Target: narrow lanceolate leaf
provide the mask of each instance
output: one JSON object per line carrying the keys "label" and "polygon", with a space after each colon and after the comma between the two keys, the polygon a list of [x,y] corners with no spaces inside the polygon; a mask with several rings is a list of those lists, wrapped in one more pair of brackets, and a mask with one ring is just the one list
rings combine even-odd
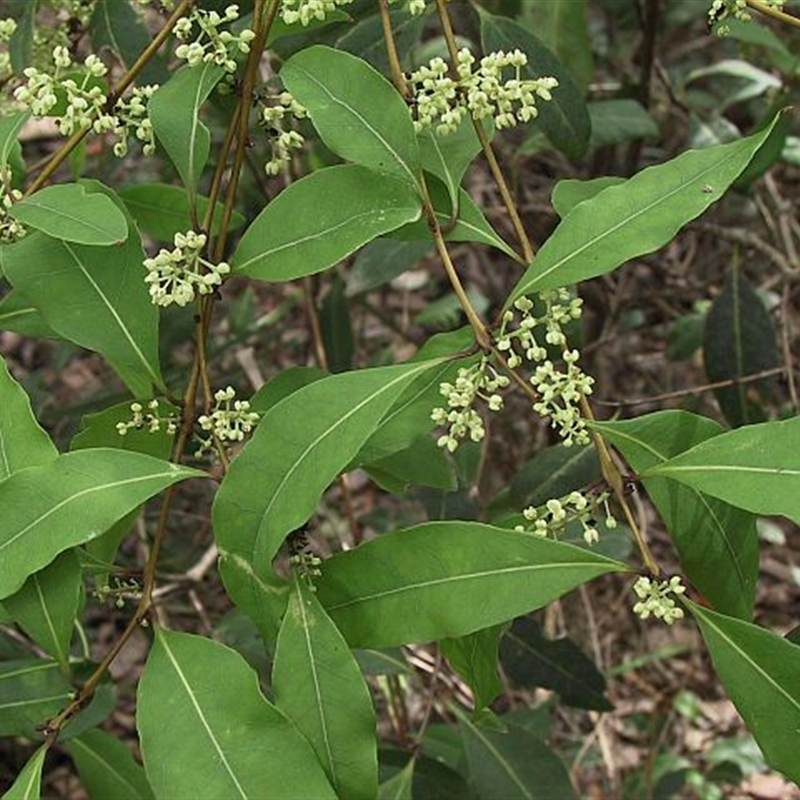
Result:
{"label": "narrow lanceolate leaf", "polygon": [[793,781],[800,782],[800,765],[797,755],[800,744],[800,647],[769,631],[752,624],[724,616],[687,601],[687,605],[698,624],[711,654],[717,672],[727,692],[741,714],[771,766],[783,772]]}
{"label": "narrow lanceolate leaf", "polygon": [[498,648],[500,639],[506,627],[504,623],[457,638],[440,640],[440,649],[451,665],[468,684],[472,691],[476,710],[486,709],[494,699],[505,690],[498,673]]}
{"label": "narrow lanceolate leaf", "polygon": [[380,785],[377,796],[379,800],[413,800],[413,795],[412,791],[414,774],[415,758],[412,758],[404,768],[391,778]]}
{"label": "narrow lanceolate leaf", "polygon": [[511,800],[574,800],[576,796],[564,764],[561,759],[540,740],[525,729],[512,725],[503,733],[477,726],[465,716],[460,715],[460,726],[471,778],[481,798],[496,797]]}
{"label": "narrow lanceolate leaf", "polygon": [[69,647],[80,600],[82,575],[80,563],[75,552],[70,550],[62,553],[50,565],[30,576],[20,590],[3,601],[5,607],[15,622],[44,650],[58,661],[65,673],[69,673]]}
{"label": "narrow lanceolate leaf", "polygon": [[56,662],[36,659],[27,659],[4,662],[0,662],[0,736],[35,735],[37,728],[66,705],[73,688],[64,676]]}
{"label": "narrow lanceolate leaf", "polygon": [[46,187],[13,205],[9,212],[17,220],[54,238],[85,245],[105,246],[123,243],[128,238],[128,224],[124,214],[107,195],[97,192],[89,194],[84,186],[73,183]]}
{"label": "narrow lanceolate leaf", "polygon": [[[733,264],[727,275],[722,292],[716,297],[706,317],[703,343],[705,368],[710,382],[721,382],[740,379],[773,368],[780,363],[776,332],[768,312],[761,299],[742,273],[738,264]],[[764,421],[765,415],[761,400],[769,395],[769,381],[761,380],[720,387],[714,390],[717,401],[728,422],[734,427],[750,423]]]}
{"label": "narrow lanceolate leaf", "polygon": [[594,664],[570,638],[549,639],[545,637],[539,625],[527,616],[515,621],[500,643],[500,654],[504,672],[518,684],[526,688],[542,687],[557,692],[563,703],[574,707],[604,711],[612,711],[613,707],[605,695],[606,682],[602,674]]}
{"label": "narrow lanceolate leaf", "polygon": [[311,748],[289,720],[260,693],[257,675],[238,653],[216,642],[198,636],[159,630],[139,685],[137,721],[146,773],[156,798],[166,800],[181,797],[211,800],[240,798],[288,800],[331,799],[336,797]]}
{"label": "narrow lanceolate leaf", "polygon": [[375,718],[371,697],[358,665],[342,635],[328,617],[310,587],[297,574],[294,579],[294,587],[278,638],[273,667],[272,682],[276,706],[289,717],[312,746],[337,796],[360,800],[374,800],[377,790],[377,758],[375,734]]}
{"label": "narrow lanceolate leaf", "polygon": [[681,227],[698,216],[717,200],[745,168],[766,139],[780,115],[774,121],[756,134],[736,142],[698,150],[691,150],[664,164],[645,169],[622,184],[608,188],[573,208],[538,253],[533,264],[522,277],[509,298],[509,304],[519,296],[573,283],[606,273],[637,256],[654,251],[672,239]]}
{"label": "narrow lanceolate leaf", "polygon": [[18,146],[18,134],[22,128],[31,116],[31,112],[28,110],[13,115],[5,116],[0,120],[0,166],[8,164],[13,148]]}
{"label": "narrow lanceolate leaf", "polygon": [[628,570],[624,564],[570,545],[473,522],[449,521],[432,523],[384,535],[353,550],[335,556],[325,562],[322,577],[317,581],[318,597],[352,647],[381,647],[463,636],[539,608],[577,586],[605,573]]}
{"label": "narrow lanceolate leaf", "polygon": [[747,426],[720,435],[701,443],[682,454],[646,471],[643,477],[658,476],[667,477],[719,498],[731,504],[758,514],[781,514],[800,524],[800,493],[797,489],[800,478],[800,417],[780,422],[769,422]]}
{"label": "narrow lanceolate leaf", "polygon": [[186,66],[177,71],[151,98],[148,105],[148,111],[157,137],[175,166],[190,196],[194,198],[198,181],[209,155],[211,137],[208,129],[200,119],[200,108],[224,74],[224,68],[212,63],[204,63],[195,67]]}
{"label": "narrow lanceolate leaf", "polygon": [[[19,242],[3,249],[2,264],[6,277],[44,317],[46,322],[58,333],[78,345],[100,352],[117,371],[136,397],[151,396],[153,384],[160,386],[163,382],[160,376],[158,352],[158,312],[150,300],[144,277],[143,261],[145,257],[140,238],[133,222],[128,218],[129,236],[124,244],[112,247],[92,247],[55,239],[38,232],[31,233]],[[120,211],[125,208],[117,197],[115,204]]]}
{"label": "narrow lanceolate leaf", "polygon": [[2,796],[1,800],[39,800],[41,789],[41,776],[44,763],[49,747],[42,744],[31,757],[10,788]]}
{"label": "narrow lanceolate leaf", "polygon": [[343,158],[383,172],[391,173],[409,186],[416,187],[419,173],[419,148],[409,111],[401,96],[383,76],[363,60],[343,51],[317,45],[302,50],[287,61],[279,74],[288,90],[308,110],[314,125],[325,144]]}
{"label": "narrow lanceolate leaf", "polygon": [[253,437],[233,463],[221,486],[214,503],[213,516],[217,542],[222,554],[235,554],[251,565],[256,575],[271,572],[271,562],[287,534],[307,521],[316,508],[321,494],[351,460],[376,428],[397,397],[415,377],[438,365],[438,360],[337,374],[317,381],[295,392],[272,407],[262,419]]}
{"label": "narrow lanceolate leaf", "polygon": [[152,800],[153,794],[142,767],[135,761],[129,748],[120,740],[99,729],[92,729],[66,742],[65,747],[75,763],[81,782],[91,798],[114,798],[114,800]]}
{"label": "narrow lanceolate leaf", "polygon": [[479,8],[481,25],[481,42],[485,53],[500,51],[509,52],[518,49],[527,55],[528,64],[521,68],[521,78],[528,79],[550,76],[557,77],[558,85],[552,92],[552,100],[537,102],[538,111],[537,124],[555,147],[571,158],[579,158],[588,148],[591,129],[591,123],[581,90],[577,86],[567,70],[551,51],[525,27],[507,17],[493,15]]}
{"label": "narrow lanceolate leaf", "polygon": [[0,564],[0,599],[10,596],[22,586],[28,576],[50,563],[60,552],[100,536],[115,522],[149,498],[178,481],[203,473],[136,453],[99,448],[64,454],[48,464],[15,473],[0,483]]}
{"label": "narrow lanceolate leaf", "polygon": [[[459,189],[465,173],[473,158],[482,149],[472,121],[467,115],[461,122],[456,130],[447,134],[439,134],[432,128],[424,130],[419,136],[421,162],[423,169],[439,178],[447,189],[452,209],[451,219],[455,219],[459,205]],[[491,127],[486,135],[491,137]]]}
{"label": "narrow lanceolate leaf", "polygon": [[[162,183],[147,183],[134,185],[121,191],[120,196],[141,230],[155,239],[172,243],[175,233],[189,231],[192,227],[190,203],[187,192],[179,186]],[[210,231],[212,235],[217,235],[222,220],[224,205],[218,202],[215,207]],[[201,218],[205,217],[209,202],[208,198],[198,195],[196,199],[197,214]],[[240,228],[245,222],[245,216],[234,210],[229,225],[229,230]]]}
{"label": "narrow lanceolate leaf", "polygon": [[[644,477],[643,485],[661,515],[678,551],[682,568],[693,584],[718,611],[746,619],[752,617],[759,563],[758,538],[754,515],[692,487],[661,476]],[[683,411],[674,410],[653,413],[633,420],[597,423],[596,428],[621,451],[633,469],[640,473],[662,464],[707,440],[720,435],[723,429],[715,421]]]}
{"label": "narrow lanceolate leaf", "polygon": [[[36,308],[18,290],[11,290],[0,301],[0,330],[16,332],[28,337],[57,339],[61,338],[45,321],[40,311]],[[0,253],[0,276],[2,273],[2,267],[3,257]]]}
{"label": "narrow lanceolate leaf", "polygon": [[0,434],[0,481],[12,473],[21,469],[46,463],[56,458],[58,454],[56,449],[46,432],[40,427],[33,414],[28,396],[10,374],[4,360],[0,357]]}
{"label": "narrow lanceolate leaf", "polygon": [[[119,59],[126,69],[130,68],[150,42],[150,36],[141,17],[129,3],[121,3],[116,0],[98,0],[91,18],[89,29],[93,51],[99,53],[102,48],[109,48]],[[140,76],[142,84],[160,83],[164,80],[166,72],[157,57],[148,59],[142,68]]]}
{"label": "narrow lanceolate leaf", "polygon": [[358,165],[341,165],[316,171],[291,185],[266,207],[250,226],[238,246],[233,258],[234,272],[269,281],[284,281],[316,273],[333,265],[365,244],[380,236],[420,217],[421,204],[413,189],[401,181]]}

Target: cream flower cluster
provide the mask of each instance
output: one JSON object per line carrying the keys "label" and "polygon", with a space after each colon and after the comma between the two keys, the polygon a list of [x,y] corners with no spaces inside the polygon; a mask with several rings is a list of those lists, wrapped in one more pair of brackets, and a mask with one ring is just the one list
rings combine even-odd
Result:
{"label": "cream flower cluster", "polygon": [[646,619],[652,616],[662,620],[670,625],[684,616],[684,612],[670,595],[679,596],[686,592],[679,576],[674,576],[667,581],[655,581],[646,577],[640,577],[634,585],[633,589],[639,600],[633,607],[633,611],[642,619]]}
{"label": "cream flower cluster", "polygon": [[5,45],[0,52],[0,78],[4,78],[8,77],[11,71],[11,62],[10,53],[7,46],[17,27],[16,21],[11,18],[0,19],[0,45]]}
{"label": "cream flower cluster", "polygon": [[[709,24],[713,25],[724,20],[729,17],[746,22],[751,20],[752,16],[748,9],[747,0],[713,0],[709,9],[708,14]],[[767,6],[773,7],[779,9],[783,7],[785,0],[765,0]],[[725,26],[721,26],[717,32],[723,35],[729,31]]]}
{"label": "cream flower cluster", "polygon": [[[406,7],[410,16],[419,16],[425,13],[426,5],[427,0],[407,0]],[[392,3],[397,2],[397,0],[388,0]]]}
{"label": "cream flower cluster", "polygon": [[605,511],[605,524],[607,528],[616,528],[617,522],[608,508],[609,492],[603,492],[598,495],[588,495],[576,490],[564,497],[550,499],[542,506],[538,508],[530,506],[523,510],[523,515],[528,525],[517,525],[515,529],[520,532],[529,532],[543,538],[552,534],[556,539],[559,532],[566,528],[567,524],[576,519],[580,522],[583,528],[583,536],[586,543],[591,545],[600,541],[596,525],[595,515],[601,506]]}
{"label": "cream flower cluster", "polygon": [[193,9],[189,15],[180,19],[175,26],[174,33],[182,42],[175,51],[176,57],[187,62],[191,67],[204,63],[213,63],[224,68],[229,73],[234,73],[238,67],[233,55],[237,53],[248,53],[256,33],[247,27],[237,34],[223,28],[239,18],[239,5],[232,4],[225,8],[223,15],[213,10]]}
{"label": "cream flower cluster", "polygon": [[293,119],[302,119],[308,117],[307,110],[293,98],[289,92],[283,92],[273,98],[260,101],[263,103],[260,115],[260,122],[272,136],[270,141],[272,152],[271,158],[265,165],[265,170],[268,175],[278,175],[285,165],[291,161],[292,152],[301,148],[305,140],[300,133],[287,127],[287,123]]}
{"label": "cream flower cluster", "polygon": [[324,21],[328,15],[341,6],[348,5],[354,0],[283,0],[279,13],[281,18],[285,24],[289,25],[299,22],[304,27],[310,24],[313,20]]}
{"label": "cream flower cluster", "polygon": [[159,87],[155,84],[142,87],[134,87],[129,97],[120,99],[114,106],[113,114],[102,113],[93,124],[93,129],[97,134],[109,132],[118,137],[113,147],[113,153],[121,159],[127,154],[129,148],[128,139],[132,135],[142,143],[142,151],[146,157],[155,154],[156,146],[153,126],[148,114],[148,102]]}
{"label": "cream flower cluster", "polygon": [[161,249],[154,258],[145,259],[144,266],[148,272],[145,278],[153,304],[163,306],[174,304],[184,306],[195,299],[196,295],[210,294],[230,271],[230,267],[225,261],[215,265],[202,258],[200,254],[207,241],[206,235],[189,231],[185,234],[177,233],[174,238],[175,248],[171,250]]}
{"label": "cream flower cluster", "polygon": [[431,417],[437,425],[448,425],[447,433],[440,436],[437,442],[438,446],[454,452],[462,440],[468,437],[475,442],[481,441],[485,435],[485,429],[482,417],[473,407],[478,400],[483,400],[491,411],[499,411],[503,406],[503,399],[497,390],[506,388],[510,382],[509,377],[498,374],[485,355],[481,361],[469,368],[460,368],[454,384],[445,382],[440,385],[440,392],[447,400],[447,408],[439,407],[432,410]]}
{"label": "cream flower cluster", "polygon": [[[456,130],[462,119],[468,114],[477,119],[491,117],[498,128],[514,127],[518,122],[528,122],[538,115],[537,100],[551,100],[552,90],[559,84],[553,76],[528,79],[521,78],[521,68],[527,65],[527,56],[518,50],[508,53],[501,51],[491,53],[481,59],[477,69],[473,70],[476,59],[467,48],[458,51],[454,74],[443,59],[438,57],[411,73],[408,81],[414,95],[413,113],[415,128],[419,131],[435,125],[437,133],[444,134]],[[511,78],[505,75],[510,70]]]}
{"label": "cream flower cluster", "polygon": [[156,433],[165,430],[167,434],[172,435],[177,431],[177,420],[174,414],[160,415],[159,410],[159,402],[156,398],[147,403],[147,411],[139,402],[135,402],[130,405],[132,416],[130,421],[117,423],[116,428],[119,435],[124,436],[131,430],[146,430],[150,433]]}
{"label": "cream flower cluster", "polygon": [[[53,49],[52,58],[55,69],[53,75],[30,66],[23,71],[28,83],[16,88],[14,98],[30,108],[35,117],[53,116],[62,135],[70,136],[74,131],[91,127],[96,116],[106,105],[107,97],[99,81],[107,72],[107,68],[96,55],[88,55],[82,66],[74,63],[66,47],[58,46]],[[67,104],[61,115],[52,115],[53,111],[62,99]],[[78,81],[74,78],[75,73],[83,73]]]}
{"label": "cream flower cluster", "polygon": [[27,231],[24,226],[10,215],[9,211],[13,204],[22,199],[22,192],[12,187],[12,171],[6,164],[0,171],[0,243],[12,243],[24,237]]}
{"label": "cream flower cluster", "polygon": [[[507,353],[507,365],[514,370],[526,361],[536,365],[529,380],[540,397],[533,407],[538,414],[550,417],[552,426],[557,430],[565,446],[589,444],[589,434],[580,409],[581,400],[592,392],[594,380],[578,367],[579,352],[568,348],[564,327],[571,321],[581,317],[582,299],[573,297],[566,288],[542,292],[540,298],[545,308],[539,317],[534,312],[534,303],[527,297],[518,298],[514,303],[514,311],[508,310],[503,317],[501,329],[496,341],[497,350]],[[560,348],[563,367],[556,366],[548,356],[547,345]],[[516,322],[516,310],[521,316]]]}
{"label": "cream flower cluster", "polygon": [[236,392],[233,387],[229,386],[224,389],[219,390],[214,394],[215,405],[210,414],[199,416],[198,422],[202,430],[211,434],[206,439],[201,438],[197,453],[198,457],[213,449],[215,437],[219,442],[233,444],[243,441],[246,435],[251,432],[259,420],[259,414],[250,410],[250,402],[235,399]]}

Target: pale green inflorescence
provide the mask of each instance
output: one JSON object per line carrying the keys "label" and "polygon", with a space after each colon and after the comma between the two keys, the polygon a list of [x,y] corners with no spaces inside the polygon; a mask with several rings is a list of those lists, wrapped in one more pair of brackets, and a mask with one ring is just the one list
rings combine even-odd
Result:
{"label": "pale green inflorescence", "polygon": [[177,418],[172,412],[162,416],[160,412],[160,404],[156,398],[147,403],[147,411],[140,402],[135,402],[130,405],[132,416],[129,421],[117,423],[116,428],[119,435],[124,436],[131,430],[145,430],[149,433],[157,433],[163,430],[170,435],[174,434],[177,430]]}
{"label": "pale green inflorescence", "polygon": [[[532,406],[539,415],[550,417],[552,427],[556,429],[565,446],[589,444],[589,434],[580,409],[582,399],[591,394],[594,381],[579,368],[579,352],[568,347],[564,327],[581,316],[582,300],[573,296],[565,288],[541,292],[542,311],[538,314],[532,300],[526,297],[517,298],[513,309],[505,312],[496,344],[498,350],[505,353],[508,366],[514,370],[527,362],[535,367],[528,380],[540,397]],[[563,365],[559,366],[548,356],[548,346],[559,349]]]}
{"label": "pale green inflorescence", "polygon": [[514,528],[519,532],[527,532],[543,538],[549,536],[557,538],[570,522],[578,520],[583,528],[583,537],[587,544],[592,545],[599,541],[599,534],[595,517],[600,509],[604,510],[606,528],[616,528],[617,522],[611,513],[608,506],[609,493],[604,491],[597,495],[578,491],[574,491],[563,497],[550,499],[540,507],[528,506],[522,513],[528,525],[518,525]]}
{"label": "pale green inflorescence", "polygon": [[[321,22],[338,9],[351,4],[355,0],[283,0],[279,13],[282,21],[289,26],[298,22],[305,28],[315,20]],[[407,0],[406,7],[411,15],[417,16],[425,12],[426,0]],[[389,0],[390,3],[394,3],[398,0]]]}
{"label": "pale green inflorescence", "polygon": [[285,91],[274,97],[260,99],[261,109],[259,116],[260,123],[269,132],[272,151],[271,159],[265,164],[265,170],[268,175],[278,175],[291,161],[292,153],[302,148],[305,140],[299,132],[289,127],[290,121],[307,118],[308,114],[306,109],[292,97],[290,93]]}
{"label": "pale green inflorescence", "polygon": [[230,271],[230,267],[225,261],[215,265],[200,257],[207,240],[205,234],[189,231],[185,234],[177,233],[174,238],[175,248],[171,250],[161,249],[154,258],[145,259],[144,266],[147,270],[145,281],[149,286],[149,291],[153,304],[163,306],[175,305],[183,306],[194,300],[197,295],[210,294],[221,284],[224,278]]}
{"label": "pale green inflorescence", "polygon": [[634,585],[633,589],[639,600],[633,607],[633,611],[644,620],[652,616],[665,622],[670,625],[684,616],[684,612],[676,603],[672,596],[680,596],[686,591],[678,576],[674,576],[668,580],[657,581],[647,577],[640,577]]}
{"label": "pale green inflorescence", "polygon": [[491,117],[498,128],[508,128],[534,119],[538,115],[537,100],[552,100],[552,90],[559,85],[555,77],[521,78],[521,69],[527,65],[527,56],[518,50],[508,53],[501,51],[491,53],[482,58],[475,69],[476,59],[466,47],[458,52],[454,78],[448,62],[438,57],[411,73],[408,82],[414,97],[412,109],[415,127],[419,131],[435,126],[436,133],[444,134],[456,130],[462,120],[468,115],[477,120]]}
{"label": "pale green inflorescence", "polygon": [[215,405],[210,414],[199,416],[198,422],[202,430],[210,434],[206,439],[200,438],[200,445],[196,454],[200,456],[213,449],[215,437],[221,443],[234,444],[242,442],[248,434],[252,432],[260,417],[258,413],[251,411],[249,402],[235,399],[235,390],[229,386],[224,389],[219,390],[214,394]]}
{"label": "pale green inflorescence", "polygon": [[12,170],[5,164],[0,171],[0,243],[12,243],[24,237],[27,231],[23,225],[15,219],[9,212],[12,205],[22,199],[23,195],[21,191],[12,187]]}
{"label": "pale green inflorescence", "polygon": [[[712,0],[708,13],[709,23],[712,25],[723,22],[728,17],[745,22],[752,20],[752,15],[748,8],[747,0]],[[763,0],[767,6],[779,9],[783,7],[785,0]],[[725,35],[729,32],[729,28],[725,25],[720,25],[717,32],[721,35]]]}
{"label": "pale green inflorescence", "polygon": [[239,6],[234,4],[226,7],[223,14],[203,9],[193,9],[188,16],[181,18],[175,25],[174,34],[182,43],[177,47],[175,54],[178,58],[186,61],[190,66],[211,63],[221,66],[230,74],[236,72],[237,64],[234,57],[236,53],[248,54],[255,32],[246,27],[236,35],[226,27],[239,18]]}
{"label": "pale green inflorescence", "polygon": [[506,376],[500,375],[490,363],[488,357],[484,356],[479,363],[469,368],[459,369],[454,385],[446,381],[440,385],[440,392],[447,400],[447,408],[435,408],[430,416],[438,425],[448,425],[448,431],[438,438],[438,445],[451,452],[455,451],[462,440],[468,437],[475,442],[481,441],[486,434],[483,419],[473,407],[479,399],[484,401],[490,410],[499,411],[503,405],[503,398],[496,390],[506,388],[511,380]]}

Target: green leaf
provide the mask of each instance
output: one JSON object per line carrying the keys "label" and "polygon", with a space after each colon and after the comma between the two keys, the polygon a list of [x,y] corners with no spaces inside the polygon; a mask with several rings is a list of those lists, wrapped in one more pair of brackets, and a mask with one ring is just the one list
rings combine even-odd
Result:
{"label": "green leaf", "polygon": [[18,290],[10,290],[0,301],[0,330],[13,331],[32,338],[46,338],[57,339],[62,338],[45,322],[41,313]]}
{"label": "green leaf", "polygon": [[317,581],[318,598],[353,647],[381,647],[463,636],[539,608],[578,585],[605,573],[628,570],[623,564],[569,545],[472,522],[455,521],[431,523],[384,535],[353,550],[326,559],[322,577]]}
{"label": "green leaf", "polygon": [[162,85],[149,100],[148,111],[155,133],[177,170],[189,194],[189,202],[194,205],[198,181],[210,154],[210,132],[199,117],[200,108],[224,74],[224,68],[210,62],[193,67],[187,65],[175,72],[166,84]]}
{"label": "green leaf", "polygon": [[[684,572],[703,595],[720,611],[743,618],[751,618],[759,563],[758,540],[754,516],[702,492],[663,477],[646,477],[643,482],[648,494],[660,513],[676,546]],[[683,411],[673,410],[646,415],[633,420],[597,423],[596,429],[620,450],[633,469],[642,474],[722,432],[721,426],[712,420]]]}
{"label": "green leaf", "polygon": [[71,183],[46,187],[13,205],[8,212],[17,220],[54,238],[83,245],[105,246],[123,243],[128,238],[128,225],[124,214],[109,196],[97,192],[88,194],[84,185]]}
{"label": "green leaf", "polygon": [[[424,170],[434,175],[443,183],[447,190],[452,210],[450,217],[452,221],[457,217],[459,205],[459,190],[465,173],[477,153],[482,149],[471,118],[467,116],[461,122],[456,130],[440,136],[433,128],[426,129],[419,134],[421,164]],[[491,138],[492,131],[491,126],[486,135]]]}
{"label": "green leaf", "polygon": [[[145,255],[135,224],[129,219],[129,237],[123,245],[105,248],[73,244],[34,232],[12,246],[3,248],[0,258],[6,277],[42,314],[47,323],[58,333],[76,344],[99,352],[106,358],[137,397],[151,397],[152,385],[162,386],[158,353],[158,311],[151,301],[144,280],[143,262]],[[115,197],[114,202],[120,210],[125,210],[121,201]]]}
{"label": "green leaf", "polygon": [[445,491],[456,491],[457,483],[453,463],[443,449],[437,446],[436,441],[424,435],[417,439],[407,448],[367,464],[362,464],[372,479],[385,488],[396,493],[403,493],[411,485],[431,487]]}
{"label": "green leaf", "polygon": [[[151,38],[143,23],[141,15],[136,13],[130,3],[113,0],[98,0],[91,18],[89,26],[93,52],[99,53],[102,48],[109,48],[119,59],[126,69],[130,69],[149,44]],[[142,84],[162,83],[166,76],[164,66],[152,57],[143,66],[139,77]]]}
{"label": "green leaf", "polygon": [[414,769],[416,760],[413,756],[404,768],[391,778],[382,783],[379,787],[377,796],[378,800],[413,800],[413,794],[412,790],[414,775]]}
{"label": "green leaf", "polygon": [[574,207],[580,203],[590,199],[603,190],[609,187],[625,183],[625,178],[613,176],[605,176],[588,180],[566,179],[558,181],[553,190],[551,200],[555,211],[562,219],[568,215]]}
{"label": "green leaf", "polygon": [[794,782],[800,781],[800,768],[797,757],[797,751],[800,740],[800,687],[797,677],[800,672],[800,647],[769,631],[752,624],[722,615],[685,600],[699,627],[711,654],[715,668],[728,694],[741,714],[764,754],[770,766],[783,772]]}
{"label": "green leaf", "polygon": [[41,778],[44,762],[49,749],[48,745],[43,744],[36,751],[19,774],[13,784],[2,796],[2,800],[38,800],[41,792]]}
{"label": "green leaf", "polygon": [[164,462],[141,454],[101,448],[68,453],[43,466],[33,467],[13,474],[0,483],[0,559],[4,566],[0,574],[0,599],[4,599],[18,590],[29,576],[51,562],[60,552],[100,536],[115,522],[150,497],[178,481],[205,473]]}
{"label": "green leaf", "polygon": [[[727,274],[723,290],[714,301],[706,317],[704,340],[704,363],[709,380],[713,382],[740,379],[777,366],[780,362],[775,329],[763,302],[735,263]],[[714,392],[720,407],[728,422],[734,427],[764,420],[765,414],[759,399],[768,396],[770,387],[767,379],[716,388]]]}
{"label": "green leaf", "polygon": [[592,78],[593,71],[592,46],[588,33],[586,0],[534,0],[532,7],[533,26],[537,33],[549,46],[561,63],[565,65],[581,92],[585,93]]}
{"label": "green leaf", "polygon": [[366,62],[343,51],[319,45],[304,49],[289,59],[280,71],[280,76],[288,90],[309,112],[312,121],[325,145],[343,158],[376,170],[394,175],[409,187],[416,188],[420,166],[419,150],[410,113],[401,96],[386,79]]}
{"label": "green leaf", "polygon": [[498,675],[498,646],[506,625],[500,624],[460,637],[440,640],[440,649],[452,667],[469,685],[473,693],[475,710],[479,711],[488,707],[495,698],[504,691],[504,686]]}
{"label": "green leaf", "polygon": [[303,25],[299,20],[290,24],[286,24],[279,15],[274,20],[268,34],[267,41],[268,46],[278,39],[286,37],[305,37],[309,34],[332,24],[352,21],[352,17],[340,9],[335,9],[330,12],[326,13],[321,20],[315,17],[310,20],[307,25]]}
{"label": "green leaf", "polygon": [[269,203],[249,227],[242,238],[233,257],[233,271],[262,280],[280,282],[312,274],[328,268],[373,239],[419,218],[421,213],[421,203],[414,191],[400,181],[358,165],[340,165],[319,170],[294,183]]}
{"label": "green leaf", "polygon": [[505,800],[578,800],[564,764],[543,742],[524,729],[510,724],[506,734],[477,726],[463,715],[458,715],[472,782],[482,798],[501,797]]}
{"label": "green leaf", "polygon": [[428,242],[410,241],[406,242],[389,239],[378,239],[368,244],[358,253],[348,274],[346,292],[347,296],[354,296],[386,284],[417,265],[423,256],[431,250],[432,244]]}
{"label": "green leaf", "polygon": [[[123,437],[117,432],[116,425],[121,422],[130,422],[132,417],[131,402],[118,403],[99,412],[83,415],[80,428],[70,443],[70,450],[105,447],[147,454],[156,458],[168,460],[171,452],[174,436],[168,433],[164,424],[158,431],[150,432],[146,426],[141,429],[130,429]],[[159,398],[159,414],[164,415],[179,411],[163,398]]]}
{"label": "green leaf", "polygon": [[120,740],[99,729],[92,729],[68,741],[64,746],[75,763],[82,783],[91,798],[114,798],[114,800],[152,800],[153,794],[143,769],[134,759],[129,748]]}
{"label": "green leaf", "polygon": [[543,687],[557,692],[564,703],[574,707],[600,711],[610,711],[613,707],[605,695],[606,681],[595,665],[574,642],[567,638],[551,639],[545,638],[539,625],[529,618],[523,617],[516,620],[500,642],[500,655],[504,672],[518,684],[526,688]]}
{"label": "green leaf", "polygon": [[[463,189],[458,189],[458,216],[454,225],[452,221],[450,201],[443,183],[431,179],[429,187],[431,199],[438,220],[442,227],[445,241],[485,243],[513,258],[517,258],[514,252],[500,237],[494,230],[470,195]],[[422,220],[407,225],[392,234],[392,238],[404,240],[431,240],[431,234],[426,222]]]}
{"label": "green leaf", "polygon": [[338,373],[351,369],[354,347],[354,340],[348,302],[344,290],[344,284],[340,277],[336,275],[331,286],[322,303],[319,310],[319,325],[327,361],[327,367],[331,373]]}
{"label": "green leaf", "polygon": [[518,470],[510,484],[511,503],[519,510],[528,506],[538,506],[553,498],[562,497],[589,484],[600,477],[600,468],[595,449],[591,447],[567,447],[560,444],[546,448],[525,464]]}
{"label": "green leaf", "polygon": [[355,455],[376,428],[397,397],[414,378],[437,366],[437,360],[343,373],[321,379],[295,392],[272,407],[261,420],[252,438],[235,460],[223,481],[214,503],[213,516],[217,542],[221,553],[237,555],[251,565],[256,576],[270,573],[272,561],[286,535],[304,523],[313,513],[323,492]]}
{"label": "green leaf", "polygon": [[[162,183],[137,184],[121,191],[120,196],[128,210],[135,220],[140,229],[157,240],[171,243],[176,232],[185,232],[193,228],[189,200],[186,190],[180,187]],[[211,235],[217,235],[223,214],[223,204],[218,202],[215,206],[211,229]],[[208,198],[199,195],[195,197],[198,217],[204,218],[209,204]],[[245,216],[234,210],[228,230],[235,230],[245,223]]]}
{"label": "green leaf", "polygon": [[19,76],[23,74],[24,69],[31,65],[32,59],[35,22],[39,4],[39,0],[29,0],[23,4],[23,11],[17,22],[17,26],[9,42],[9,53],[11,60],[11,66],[14,74]]}
{"label": "green leaf", "polygon": [[14,148],[19,147],[18,140],[18,136],[25,123],[31,118],[31,112],[28,110],[0,118],[0,166],[7,165],[11,157]]}
{"label": "green leaf", "polygon": [[641,139],[658,139],[660,133],[658,126],[653,118],[639,102],[629,98],[619,98],[588,103],[588,109],[592,124],[591,146],[593,149]]}
{"label": "green leaf", "polygon": [[63,675],[57,662],[34,659],[26,659],[0,662],[0,736],[26,735],[32,737],[37,735],[37,728],[53,716],[67,704],[73,688]]}
{"label": "green leaf", "polygon": [[377,791],[377,758],[375,734],[375,716],[370,695],[358,665],[342,635],[328,617],[305,579],[295,574],[293,590],[277,641],[272,676],[275,705],[292,720],[312,747],[337,795],[355,800],[373,800]]}
{"label": "green leaf", "polygon": [[548,76],[557,77],[558,85],[553,91],[551,100],[538,102],[537,124],[556,148],[571,158],[579,158],[587,149],[591,128],[591,124],[582,93],[568,72],[554,55],[536,36],[516,22],[505,17],[492,15],[481,8],[477,7],[480,14],[482,50],[487,53],[498,51],[511,52],[517,48],[527,55],[528,64],[520,69],[520,79],[535,79]]}
{"label": "green leaf", "polygon": [[16,471],[29,467],[44,464],[56,458],[58,452],[47,434],[39,425],[33,414],[28,396],[22,388],[13,378],[8,370],[5,360],[0,357],[0,424],[0,481]]}
{"label": "green leaf", "polygon": [[800,416],[789,420],[751,425],[721,434],[703,442],[683,453],[645,471],[642,477],[665,476],[757,514],[781,514],[800,524],[800,493],[797,488],[800,471],[797,455],[800,450]]}
{"label": "green leaf", "polygon": [[274,798],[284,800],[336,798],[312,750],[290,721],[261,695],[256,674],[238,653],[216,642],[197,636],[159,629],[138,687],[137,723],[147,776],[156,798],[164,800],[180,797],[214,800],[218,798]]}
{"label": "green leaf", "polygon": [[300,389],[325,377],[327,373],[315,367],[304,367],[298,366],[288,368],[280,372],[261,387],[250,399],[251,408],[260,414],[264,414],[274,405]]}
{"label": "green leaf", "polygon": [[20,590],[13,595],[4,599],[4,606],[14,620],[31,638],[60,664],[65,674],[69,674],[69,647],[81,598],[82,576],[80,563],[74,551],[69,550],[62,553],[46,567],[30,576]]}
{"label": "green leaf", "polygon": [[570,284],[606,273],[636,256],[654,251],[671,240],[679,229],[717,201],[746,166],[766,139],[778,119],[778,115],[770,126],[749,137],[733,143],[686,152],[665,164],[647,168],[622,184],[608,188],[572,209],[539,251],[534,261],[511,293],[508,304],[520,296]]}

